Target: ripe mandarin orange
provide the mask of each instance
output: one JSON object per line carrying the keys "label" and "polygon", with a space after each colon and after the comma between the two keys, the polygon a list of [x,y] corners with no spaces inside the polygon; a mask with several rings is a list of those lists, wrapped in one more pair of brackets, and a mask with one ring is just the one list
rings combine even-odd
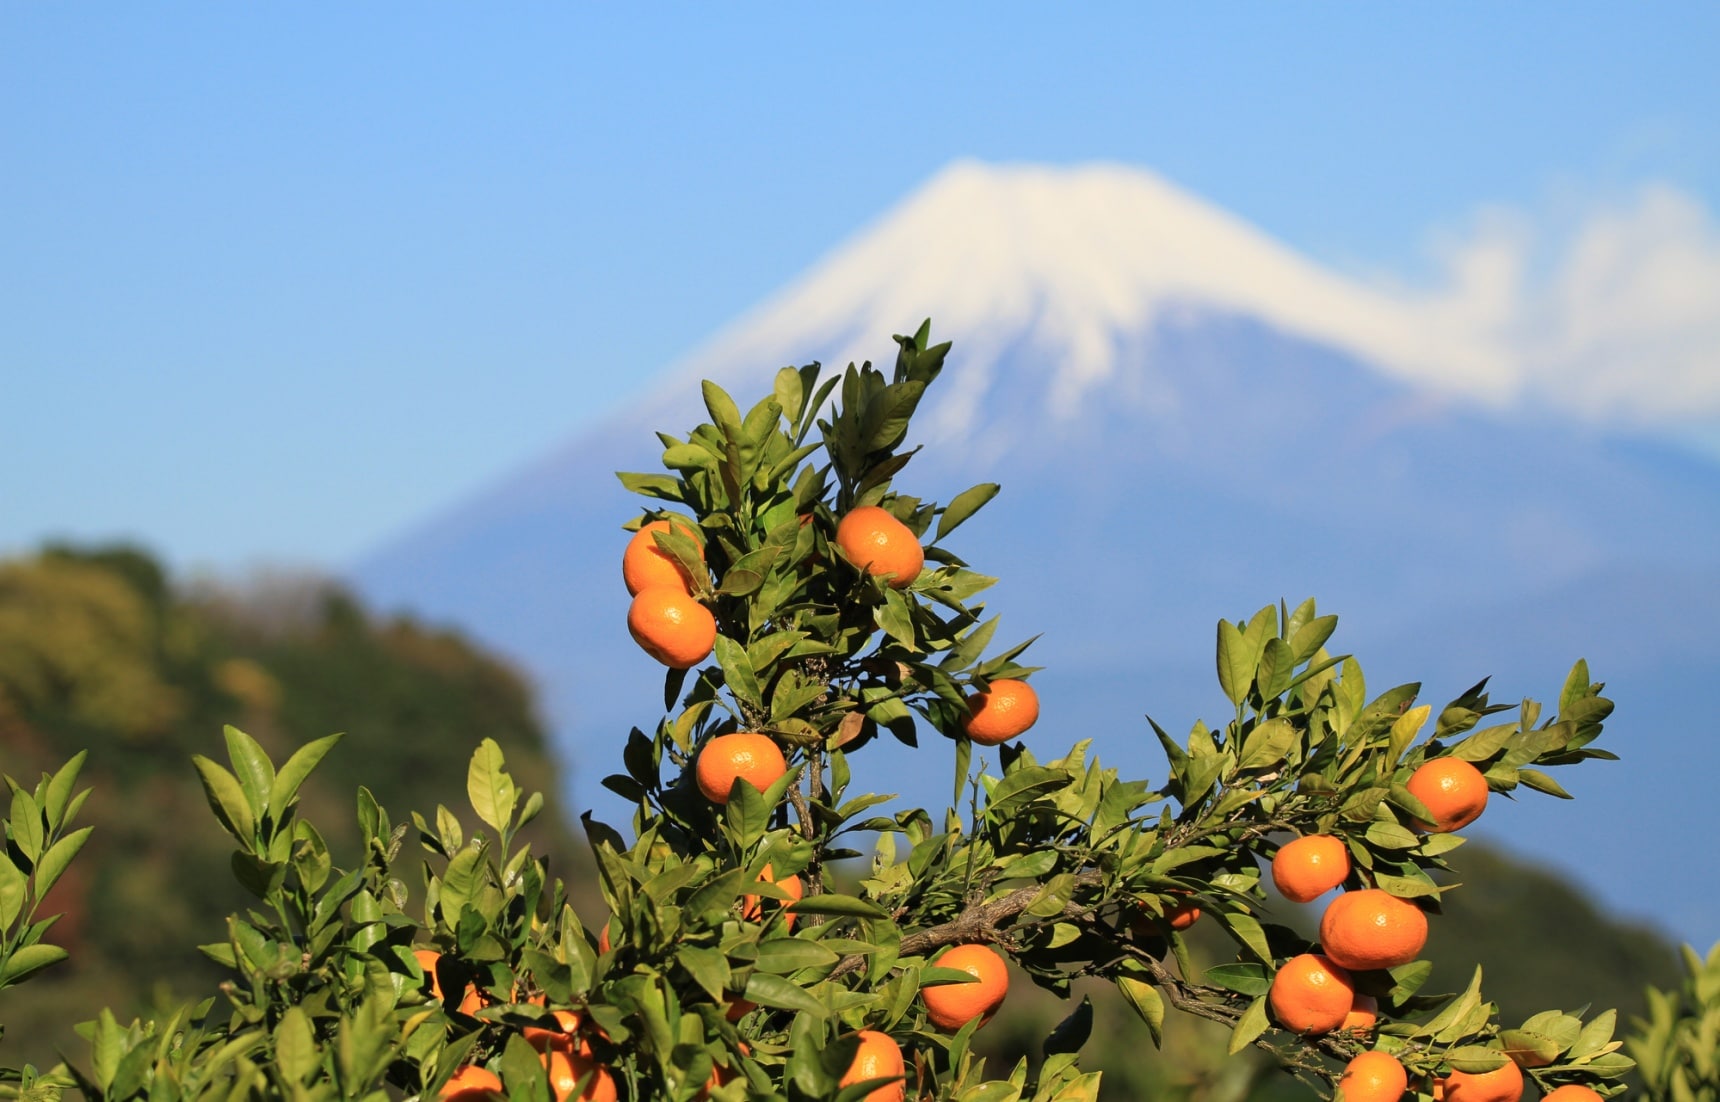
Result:
{"label": "ripe mandarin orange", "polygon": [[[774,884],[782,889],[796,901],[804,898],[804,886],[799,876],[791,874],[779,880],[773,876],[771,865],[767,863],[761,873],[760,881]],[[743,898],[742,917],[748,921],[759,921],[763,913],[759,896],[746,894]],[[787,928],[792,929],[796,916],[792,913],[786,913],[784,917]]]}
{"label": "ripe mandarin orange", "polygon": [[659,546],[655,538],[656,533],[674,530],[695,538],[695,526],[683,517],[648,522],[634,534],[623,553],[623,577],[629,594],[636,595],[642,590],[658,586],[677,588],[690,594],[693,590],[693,581],[677,561]]}
{"label": "ripe mandarin orange", "polygon": [[717,633],[715,620],[709,610],[682,589],[668,586],[654,586],[640,591],[633,599],[628,612],[628,627],[635,641],[656,660],[671,668],[688,669],[703,661],[712,651]]}
{"label": "ripe mandarin orange", "polygon": [[[442,954],[434,950],[418,949],[413,954],[429,981],[433,998],[439,1001],[444,1000],[444,994],[440,980],[437,974],[437,964]],[[458,1006],[459,1012],[469,1015],[473,1015],[484,1006],[486,1001],[475,985],[468,984]]]}
{"label": "ripe mandarin orange", "polygon": [[1376,1026],[1378,1019],[1378,1001],[1372,996],[1358,993],[1355,997],[1350,1010],[1339,1026],[1339,1030],[1363,1032],[1370,1031]]}
{"label": "ripe mandarin orange", "polygon": [[976,978],[976,982],[947,984],[923,987],[921,993],[932,1024],[947,1031],[957,1031],[973,1018],[980,1017],[984,1025],[1004,1001],[1008,988],[1008,975],[1004,959],[994,950],[980,943],[953,946],[933,961],[934,966],[963,970]]}
{"label": "ripe mandarin orange", "polygon": [[[567,1102],[570,1098],[580,1102],[617,1102],[617,1088],[608,1070],[586,1056],[557,1049],[546,1053],[541,1058],[547,1071],[552,1095],[556,1102]],[[583,1091],[575,1094],[580,1080],[589,1073],[591,1077]]]}
{"label": "ripe mandarin orange", "polygon": [[874,576],[893,575],[888,584],[893,588],[905,588],[913,582],[923,567],[924,551],[913,532],[886,510],[877,506],[861,506],[851,510],[837,523],[836,544],[855,566]]}
{"label": "ripe mandarin orange", "polygon": [[583,1018],[577,1011],[564,1009],[554,1011],[552,1016],[557,1024],[555,1028],[530,1026],[521,1029],[521,1036],[534,1048],[541,1052],[558,1050],[589,1057],[591,1050],[589,1042],[578,1034]]}
{"label": "ripe mandarin orange", "polygon": [[973,741],[982,745],[994,746],[1019,736],[1035,723],[1039,714],[1039,704],[1036,692],[1026,681],[1004,678],[991,681],[985,691],[969,695],[966,702],[971,713],[962,720],[962,729]]}
{"label": "ripe mandarin orange", "polygon": [[1453,1069],[1442,1081],[1444,1102],[1518,1102],[1524,1092],[1524,1079],[1521,1068],[1508,1058],[1503,1065],[1490,1071],[1475,1073],[1468,1073]]}
{"label": "ripe mandarin orange", "polygon": [[1400,1061],[1389,1053],[1369,1050],[1358,1055],[1348,1063],[1337,1084],[1338,1096],[1345,1102],[1395,1102],[1402,1097],[1408,1086],[1407,1072]]}
{"label": "ripe mandarin orange", "polygon": [[[858,1034],[860,1045],[849,1068],[839,1080],[839,1086],[846,1086],[872,1079],[905,1075],[905,1060],[899,1044],[888,1034],[873,1030],[861,1030]],[[905,1081],[898,1081],[874,1089],[865,1096],[864,1102],[903,1102],[906,1092]]]}
{"label": "ripe mandarin orange", "polygon": [[1392,968],[1414,960],[1425,944],[1428,934],[1427,914],[1414,904],[1379,889],[1365,889],[1339,894],[1327,907],[1320,923],[1320,944],[1326,956],[1346,969],[1361,970]]}
{"label": "ripe mandarin orange", "polygon": [[1268,1000],[1274,1015],[1280,1024],[1291,1031],[1304,1034],[1329,1032],[1340,1025],[1351,1008],[1354,998],[1354,988],[1348,972],[1325,957],[1314,954],[1302,954],[1288,960],[1278,970],[1269,989]]}
{"label": "ripe mandarin orange", "polygon": [[735,779],[744,779],[762,792],[787,772],[787,764],[781,751],[770,737],[758,733],[738,732],[714,737],[700,751],[696,766],[696,781],[702,793],[715,803],[726,804]]}
{"label": "ripe mandarin orange", "polygon": [[506,1094],[499,1078],[493,1073],[477,1065],[463,1065],[457,1069],[440,1090],[439,1097],[450,1102],[488,1102],[505,1098]]}
{"label": "ripe mandarin orange", "polygon": [[1309,902],[1341,884],[1348,875],[1351,867],[1349,852],[1343,841],[1333,835],[1315,834],[1297,838],[1281,847],[1272,859],[1271,874],[1275,887],[1286,899],[1301,903]]}
{"label": "ripe mandarin orange", "polygon": [[1407,790],[1425,805],[1435,820],[1432,824],[1417,823],[1422,829],[1436,833],[1445,833],[1467,826],[1481,815],[1487,804],[1489,790],[1484,774],[1468,761],[1449,757],[1430,759],[1415,770],[1406,783]]}
{"label": "ripe mandarin orange", "polygon": [[1595,1090],[1587,1086],[1579,1084],[1566,1084],[1555,1089],[1543,1096],[1542,1102],[1603,1102],[1602,1096]]}
{"label": "ripe mandarin orange", "polygon": [[[704,1086],[696,1098],[701,1100],[709,1097],[709,1092],[735,1079],[739,1073],[736,1067],[722,1065],[714,1063],[711,1073]],[[750,1046],[744,1041],[738,1041],[739,1052],[744,1055],[750,1055]]]}

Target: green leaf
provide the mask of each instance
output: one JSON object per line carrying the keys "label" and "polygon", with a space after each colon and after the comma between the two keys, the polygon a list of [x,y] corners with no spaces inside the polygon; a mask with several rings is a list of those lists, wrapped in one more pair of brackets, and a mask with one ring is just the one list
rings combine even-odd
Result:
{"label": "green leaf", "polygon": [[65,763],[54,775],[47,786],[42,808],[46,816],[50,830],[57,830],[61,827],[76,779],[88,753],[81,750]]}
{"label": "green leaf", "polygon": [[13,863],[4,848],[0,846],[0,933],[8,931],[21,911],[27,894],[28,879]]}
{"label": "green leaf", "polygon": [[1148,983],[1125,976],[1117,979],[1117,986],[1129,1004],[1147,1025],[1156,1048],[1161,1045],[1165,1008],[1162,996],[1156,988]]}
{"label": "green leaf", "polygon": [[1268,993],[1272,982],[1272,975],[1270,969],[1260,964],[1235,963],[1214,966],[1206,970],[1203,976],[1204,981],[1251,997]]}
{"label": "green leaf", "polygon": [[1503,1030],[1499,1037],[1503,1049],[1508,1056],[1527,1066],[1544,1066],[1553,1062],[1561,1052],[1561,1046],[1553,1039],[1543,1034],[1526,1030]]}
{"label": "green leaf", "polygon": [[43,854],[35,869],[35,892],[38,899],[45,897],[69,864],[86,842],[93,828],[83,827],[59,839]]}
{"label": "green leaf", "polygon": [[1287,689],[1294,675],[1296,661],[1289,646],[1274,635],[1266,639],[1258,665],[1258,689],[1263,699],[1270,700],[1277,698]]}
{"label": "green leaf", "polygon": [[1227,620],[1219,620],[1217,631],[1217,667],[1219,683],[1227,698],[1234,704],[1240,704],[1247,696],[1254,674],[1254,662],[1241,630]]}
{"label": "green leaf", "polygon": [[794,938],[778,938],[758,943],[756,967],[763,972],[785,975],[807,968],[816,968],[834,964],[840,959],[838,954],[816,941]]}
{"label": "green leaf", "polygon": [[1003,778],[990,793],[986,813],[988,817],[1005,818],[1020,804],[1027,804],[1037,797],[1067,787],[1073,778],[1064,770],[1038,766],[1030,766],[1016,771]]}
{"label": "green leaf", "polygon": [[223,826],[248,853],[256,845],[255,821],[240,782],[222,766],[201,755],[192,755],[192,761],[200,776],[209,805]]}
{"label": "green leaf", "polygon": [[675,477],[659,474],[648,474],[629,472],[617,472],[617,477],[624,487],[631,492],[673,502],[683,502],[683,497],[681,484]]}
{"label": "green leaf", "polygon": [[1609,1008],[1585,1024],[1577,1038],[1570,1047],[1567,1059],[1576,1060],[1596,1054],[1612,1041],[1616,1027],[1617,1011]]}
{"label": "green leaf", "polygon": [[304,1083],[320,1064],[320,1053],[307,1016],[300,1006],[289,1006],[283,1014],[275,1032],[275,1062],[288,1079],[289,1084],[296,1086]]}
{"label": "green leaf", "polygon": [[819,914],[878,919],[888,918],[890,913],[872,903],[853,896],[836,893],[822,893],[815,896],[810,896],[790,905],[787,909],[796,915]]}
{"label": "green leaf", "polygon": [[25,858],[33,864],[39,859],[44,839],[42,815],[31,795],[6,777],[12,789],[10,813],[11,839]]}
{"label": "green leaf", "polygon": [[444,919],[451,927],[456,923],[464,906],[474,900],[480,885],[483,848],[475,844],[463,848],[452,856],[441,877],[439,904]]}
{"label": "green leaf", "polygon": [[755,712],[765,711],[761,692],[752,663],[744,646],[727,635],[719,633],[715,642],[715,653],[724,674],[725,683],[736,698],[748,709]]}
{"label": "green leaf", "polygon": [[781,977],[755,971],[749,979],[744,994],[745,999],[763,1006],[804,1012],[818,1018],[824,1018],[828,1012],[824,1004],[800,986]]}
{"label": "green leaf", "polygon": [[275,770],[268,756],[256,741],[238,728],[228,725],[222,729],[232,767],[255,818],[262,819],[268,808],[267,800],[275,778]]}
{"label": "green leaf", "polygon": [[1293,631],[1288,644],[1297,663],[1308,662],[1328,640],[1335,630],[1338,620],[1337,615],[1324,615],[1302,624]]}
{"label": "green leaf", "polygon": [[729,442],[739,444],[743,442],[742,423],[738,408],[731,397],[713,381],[704,380],[700,383],[703,399],[715,425]]}
{"label": "green leaf", "polygon": [[470,803],[480,820],[499,833],[506,831],[511,822],[518,798],[517,788],[505,768],[504,756],[498,744],[492,738],[484,738],[470,758],[467,780],[467,792]]}
{"label": "green leaf", "polygon": [[20,982],[42,969],[66,959],[69,954],[62,947],[41,943],[21,947],[14,951],[0,974],[0,989]]}
{"label": "green leaf", "polygon": [[268,806],[278,822],[295,798],[302,783],[326,755],[343,737],[339,732],[313,741],[302,746],[292,754],[276,775],[269,791]]}
{"label": "green leaf", "polygon": [[1579,659],[1573,666],[1562,689],[1559,704],[1559,712],[1562,717],[1574,709],[1578,703],[1589,695],[1590,683],[1589,668],[1585,659]]}
{"label": "green leaf", "polygon": [[676,959],[699,986],[714,1000],[721,1001],[731,981],[731,972],[726,956],[718,949],[683,945],[676,950]]}
{"label": "green leaf", "polygon": [[1289,721],[1282,717],[1276,717],[1257,726],[1245,739],[1238,765],[1239,769],[1247,770],[1265,768],[1283,762],[1291,749],[1297,744],[1298,733]]}
{"label": "green leaf", "polygon": [[935,535],[934,542],[942,539],[992,499],[1000,491],[1000,485],[993,483],[982,483],[960,493],[945,508],[939,520]]}
{"label": "green leaf", "polygon": [[1518,779],[1524,785],[1535,790],[1564,799],[1574,798],[1552,778],[1539,770],[1521,767],[1518,771]]}
{"label": "green leaf", "polygon": [[1453,1068],[1468,1073],[1481,1073],[1499,1068],[1509,1061],[1509,1057],[1500,1049],[1477,1045],[1461,1045],[1447,1053],[1447,1058]]}
{"label": "green leaf", "polygon": [[1238,912],[1218,911],[1215,917],[1230,930],[1237,940],[1255,956],[1266,964],[1272,964],[1273,957],[1260,923],[1250,915]]}
{"label": "green leaf", "polygon": [[1227,1049],[1228,1055],[1236,1055],[1264,1033],[1269,1025],[1266,1010],[1266,996],[1255,997],[1233,1029]]}
{"label": "green leaf", "polygon": [[886,588],[884,595],[884,602],[875,609],[875,622],[885,633],[905,646],[910,652],[919,653],[921,649],[916,640],[911,611],[907,598],[898,589]]}

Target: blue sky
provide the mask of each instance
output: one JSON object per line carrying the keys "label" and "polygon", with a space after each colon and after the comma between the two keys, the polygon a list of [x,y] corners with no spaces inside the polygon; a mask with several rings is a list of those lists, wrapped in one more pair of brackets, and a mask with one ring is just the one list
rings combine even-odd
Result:
{"label": "blue sky", "polygon": [[0,2],[0,335],[0,550],[18,551],[49,537],[140,539],[180,566],[234,571],[265,562],[338,566],[552,446],[637,392],[658,372],[957,157],[1057,163],[1109,160],[1149,167],[1333,267],[1414,283],[1433,276],[1431,244],[1500,207],[1549,222],[1658,184],[1720,212],[1719,7],[1691,5],[1200,6],[1095,5],[1054,15],[1035,5],[869,6],[863,10],[542,5],[32,5]]}

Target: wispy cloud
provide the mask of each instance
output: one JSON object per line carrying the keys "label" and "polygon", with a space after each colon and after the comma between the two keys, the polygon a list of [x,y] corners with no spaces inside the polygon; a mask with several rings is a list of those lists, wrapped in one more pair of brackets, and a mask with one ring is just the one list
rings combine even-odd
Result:
{"label": "wispy cloud", "polygon": [[1428,324],[1451,327],[1471,336],[1461,344],[1484,353],[1500,384],[1520,400],[1543,402],[1588,419],[1674,426],[1720,418],[1720,226],[1702,202],[1666,184],[1647,186],[1626,202],[1593,208],[1554,227],[1528,213],[1491,210],[1478,217],[1465,239],[1444,244],[1447,287],[1420,300]]}

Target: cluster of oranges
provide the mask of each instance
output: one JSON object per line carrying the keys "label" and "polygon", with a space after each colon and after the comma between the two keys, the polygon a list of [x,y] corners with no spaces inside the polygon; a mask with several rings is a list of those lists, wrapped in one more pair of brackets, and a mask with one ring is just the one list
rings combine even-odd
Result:
{"label": "cluster of oranges", "polygon": [[[656,534],[678,530],[698,540],[693,523],[679,517],[648,522],[632,538],[623,554],[623,576],[633,600],[628,619],[630,632],[644,650],[669,667],[688,669],[703,661],[715,647],[716,620],[695,595],[698,587],[679,561],[658,545]],[[898,590],[910,586],[924,569],[924,552],[912,530],[880,506],[857,506],[838,522],[835,543],[849,563]],[[973,982],[928,986],[920,992],[930,1021],[941,1030],[956,1031],[974,1019],[989,1021],[1008,993],[1007,969],[1002,955],[982,944],[952,946],[936,959],[937,966],[968,972]],[[710,738],[700,750],[693,774],[699,790],[713,803],[726,805],[738,779],[763,792],[787,773],[787,761],[774,739],[760,732],[735,732]],[[991,747],[1017,737],[1037,722],[1039,705],[1036,692],[1021,679],[999,678],[969,696],[961,730],[974,742]],[[897,1080],[869,1092],[866,1102],[903,1102],[907,1067],[900,1044],[885,1032],[862,1029],[854,1060],[840,1081],[843,1086],[879,1078]],[[445,1098],[469,1090],[482,1094],[501,1089],[493,1074],[471,1067],[450,1081]],[[801,899],[805,888],[797,875],[776,879],[767,865],[760,879],[781,889],[793,900]],[[579,1099],[614,1098],[613,1085],[604,1071]],[[756,922],[764,912],[758,895],[742,898],[742,917]],[[718,1068],[709,1086],[725,1081],[733,1074]],[[600,951],[609,951],[607,927],[600,934]],[[573,1037],[579,1020],[574,1014],[565,1035]],[[752,1006],[740,1000],[735,1006],[743,1012]],[[1187,922],[1200,913],[1190,906]]]}
{"label": "cluster of oranges", "polygon": [[[1278,969],[1267,996],[1274,1015],[1283,1028],[1305,1035],[1340,1030],[1371,1031],[1377,1020],[1377,1000],[1356,990],[1352,972],[1391,969],[1416,959],[1425,944],[1429,929],[1425,912],[1413,903],[1373,887],[1342,892],[1327,905],[1320,922],[1320,953],[1300,953]],[[1405,786],[1427,809],[1433,820],[1415,824],[1425,832],[1444,833],[1472,823],[1486,807],[1488,787],[1484,775],[1468,761],[1442,756],[1428,761],[1414,771]],[[1348,849],[1342,838],[1319,834],[1300,837],[1282,846],[1272,860],[1271,875],[1278,892],[1294,902],[1309,902],[1342,885],[1352,871]],[[1359,1054],[1347,1067],[1338,1085],[1348,1102],[1395,1102],[1407,1089],[1407,1071],[1389,1052],[1372,1051]],[[1508,1060],[1501,1067],[1482,1073],[1453,1072],[1436,1084],[1435,1096],[1447,1102],[1517,1102],[1524,1088],[1521,1069]],[[1598,1102],[1599,1096],[1584,1088],[1593,1099],[1568,1093],[1559,1102]]]}
{"label": "cluster of oranges", "polygon": [[[525,1027],[520,1034],[538,1052],[556,1102],[617,1102],[617,1089],[612,1075],[597,1059],[589,1040],[583,1034],[583,1016],[572,1010],[556,1010],[552,1016],[557,1028]],[[464,1065],[457,1069],[440,1091],[440,1097],[448,1102],[496,1102],[507,1095],[497,1075],[479,1065]],[[414,950],[414,955],[427,977],[433,998],[440,1000],[445,996],[436,970],[441,955],[432,949]],[[468,984],[459,1004],[460,1013],[473,1014],[488,1003],[476,987]],[[543,1006],[542,995],[528,1001]],[[581,1079],[586,1080],[584,1090],[578,1090]]]}
{"label": "cluster of oranges", "polygon": [[696,539],[696,527],[683,519],[649,521],[634,534],[623,555],[623,578],[632,599],[628,615],[628,627],[635,641],[656,660],[675,669],[688,669],[703,661],[713,650],[717,632],[716,622],[710,611],[694,596],[696,585],[681,563],[658,544],[655,535],[677,530]]}

